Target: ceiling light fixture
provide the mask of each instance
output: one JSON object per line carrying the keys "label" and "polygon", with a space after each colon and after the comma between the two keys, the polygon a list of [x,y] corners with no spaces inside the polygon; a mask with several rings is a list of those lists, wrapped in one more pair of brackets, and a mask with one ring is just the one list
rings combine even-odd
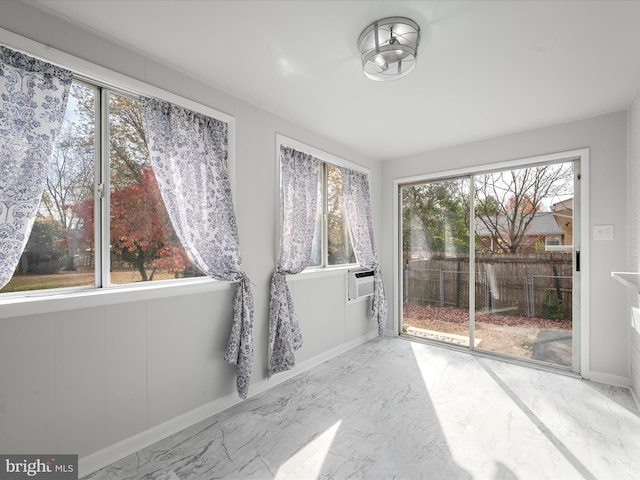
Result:
{"label": "ceiling light fixture", "polygon": [[387,81],[399,79],[409,74],[415,68],[418,47],[420,40],[420,28],[417,23],[406,17],[389,17],[377,21],[368,26],[360,35],[358,42],[362,63],[363,73],[369,78],[376,81]]}

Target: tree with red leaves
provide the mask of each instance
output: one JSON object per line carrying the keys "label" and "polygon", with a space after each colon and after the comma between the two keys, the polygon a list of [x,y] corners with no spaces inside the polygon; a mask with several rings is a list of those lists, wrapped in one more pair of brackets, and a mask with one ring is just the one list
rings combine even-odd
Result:
{"label": "tree with red leaves", "polygon": [[[111,92],[108,99],[109,129],[110,233],[111,265],[126,262],[138,272],[142,281],[152,281],[157,271],[165,271],[173,275],[197,276],[202,274],[191,263],[174,230],[169,216],[164,205],[150,161],[139,103],[129,98]],[[75,204],[73,210],[83,221],[86,246],[93,248],[94,206],[92,197]],[[93,96],[86,95],[78,100],[79,114],[90,118],[95,110]],[[93,131],[86,131],[85,136],[90,137]]]}
{"label": "tree with red leaves", "polygon": [[[145,167],[141,172],[139,181],[111,191],[110,214],[110,235],[111,255],[128,263],[138,271],[143,281],[151,281],[158,269],[167,271],[175,276],[189,264],[188,257],[175,233],[160,194],[153,170]],[[88,199],[74,206],[76,214],[83,219],[86,235],[85,241],[91,243],[94,220],[94,208],[92,199]]]}

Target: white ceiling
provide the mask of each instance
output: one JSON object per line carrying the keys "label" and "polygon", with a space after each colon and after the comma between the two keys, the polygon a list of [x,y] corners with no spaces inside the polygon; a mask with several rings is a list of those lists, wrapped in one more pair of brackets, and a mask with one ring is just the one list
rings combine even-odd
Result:
{"label": "white ceiling", "polygon": [[[428,150],[626,108],[640,86],[640,2],[594,1],[326,1],[236,1],[144,0],[114,1],[35,0],[33,5],[84,26],[236,96],[379,160],[390,159]],[[360,33],[369,23],[387,16],[408,16],[422,27],[417,69],[406,78],[389,83],[373,82],[362,75],[356,43]]]}

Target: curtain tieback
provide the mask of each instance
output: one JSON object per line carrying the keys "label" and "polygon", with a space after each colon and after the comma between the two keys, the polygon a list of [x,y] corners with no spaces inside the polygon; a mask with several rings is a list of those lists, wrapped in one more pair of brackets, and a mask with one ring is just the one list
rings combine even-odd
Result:
{"label": "curtain tieback", "polygon": [[242,284],[244,284],[251,285],[255,287],[255,285],[250,279],[247,274],[243,272],[239,272],[240,278],[236,281],[238,281]]}

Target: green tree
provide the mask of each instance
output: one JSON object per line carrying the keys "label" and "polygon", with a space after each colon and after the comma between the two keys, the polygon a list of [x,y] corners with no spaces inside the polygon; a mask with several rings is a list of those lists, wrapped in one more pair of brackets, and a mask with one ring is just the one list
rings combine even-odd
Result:
{"label": "green tree", "polygon": [[477,220],[475,221],[476,232],[475,239],[477,251],[481,253],[493,253],[493,242],[492,237],[496,238],[491,228],[488,229],[490,236],[483,235],[479,235],[483,229],[486,229],[486,222],[482,220],[485,218],[494,218],[499,216],[502,210],[502,206],[498,200],[494,197],[490,196],[478,198],[476,191],[475,207],[475,216]]}
{"label": "green tree", "polygon": [[49,274],[57,273],[64,264],[66,251],[62,239],[62,232],[65,228],[60,223],[53,219],[36,218],[28,241],[21,259],[21,263],[20,267],[24,273]]}
{"label": "green tree", "polygon": [[403,248],[405,252],[414,251],[437,253],[454,254],[468,252],[469,244],[469,224],[468,220],[469,204],[468,182],[464,181],[425,183],[402,187],[403,237]]}

